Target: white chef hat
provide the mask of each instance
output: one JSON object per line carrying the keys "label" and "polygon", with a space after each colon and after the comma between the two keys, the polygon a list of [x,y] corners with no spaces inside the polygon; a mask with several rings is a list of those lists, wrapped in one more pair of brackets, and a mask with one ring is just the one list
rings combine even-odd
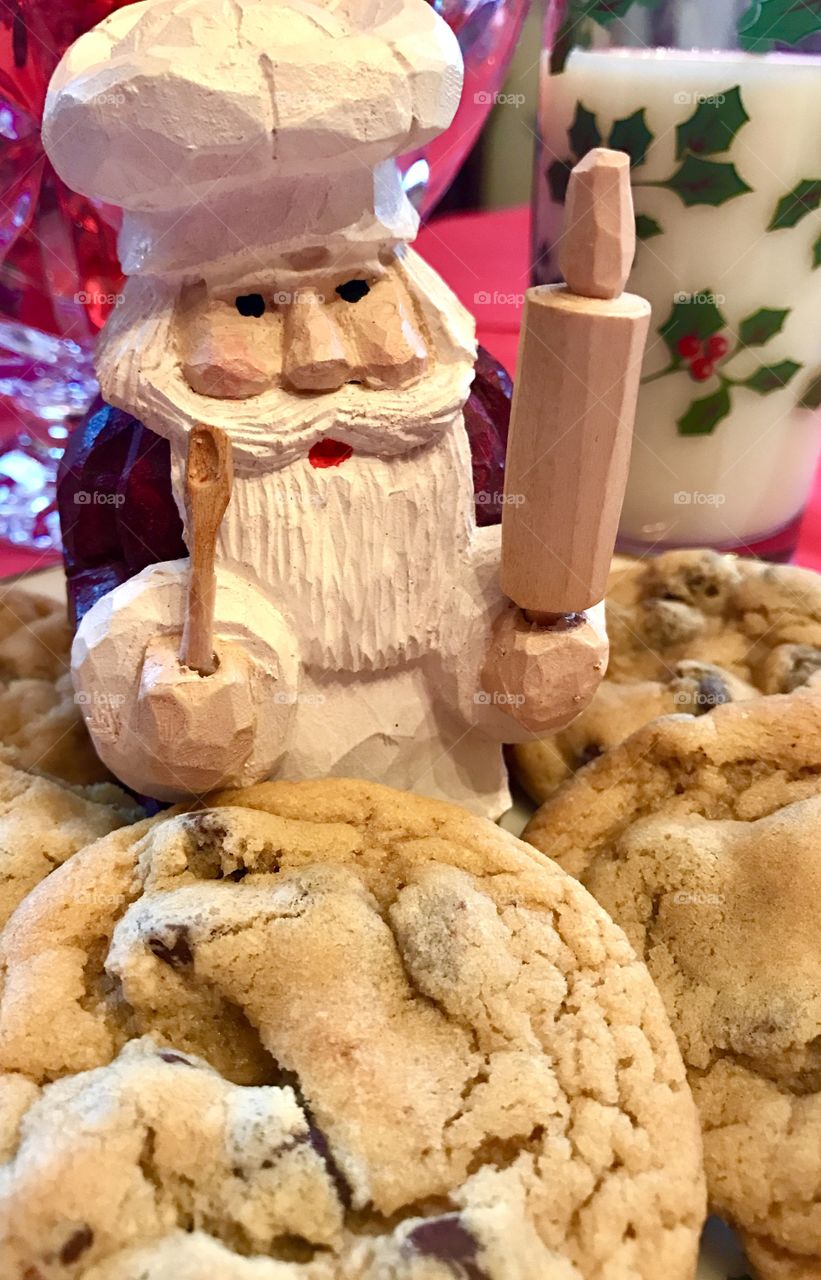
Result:
{"label": "white chef hat", "polygon": [[425,0],[141,0],[116,12],[70,48],[54,74],[46,103],[43,140],[56,169],[72,188],[125,210],[121,248],[127,272],[187,275],[204,266],[217,275],[259,268],[272,248],[292,254],[322,241],[334,249],[356,239],[383,243],[413,238],[416,223],[402,191],[392,158],[438,135],[453,119],[461,91],[463,65],[453,33]]}

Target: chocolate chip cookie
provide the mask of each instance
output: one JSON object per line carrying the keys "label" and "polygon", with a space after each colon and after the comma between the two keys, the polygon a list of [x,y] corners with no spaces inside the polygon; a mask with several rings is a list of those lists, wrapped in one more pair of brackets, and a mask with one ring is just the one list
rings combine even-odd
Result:
{"label": "chocolate chip cookie", "polygon": [[94,842],[100,837],[143,816],[139,807],[120,789],[106,784],[87,788],[63,786],[51,780],[24,772],[5,762],[0,752],[0,928],[29,891],[80,849]]}
{"label": "chocolate chip cookie", "polygon": [[[0,588],[0,744],[5,750],[5,758],[19,768],[44,774],[71,784],[89,785],[113,779],[96,755],[75,696],[70,673],[71,634],[64,606],[15,586]],[[106,713],[106,695],[101,692],[99,714]]]}
{"label": "chocolate chip cookie", "polygon": [[218,797],[212,807],[112,834],[74,858],[23,902],[0,938],[4,979],[0,1007],[0,1070],[11,1116],[0,1133],[0,1273],[54,1280],[156,1280],[211,1275],[248,1280],[644,1280],[692,1280],[704,1208],[698,1127],[680,1056],[656,991],[621,932],[574,879],[506,832],[449,805],[363,783],[336,779],[323,782],[271,783]]}
{"label": "chocolate chip cookie", "polygon": [[657,716],[677,712],[703,715],[719,705],[768,694],[786,693],[815,681],[821,668],[821,576],[809,570],[752,561],[700,549],[668,552],[654,559],[616,565],[609,581],[607,619],[611,650],[607,677],[591,704],[571,726],[559,734],[510,749],[515,773],[529,794],[540,803],[579,768]]}
{"label": "chocolate chip cookie", "polygon": [[662,679],[621,682],[605,679],[590,705],[571,725],[558,734],[512,748],[516,775],[533,799],[540,802],[548,798],[566,779],[650,721],[663,715],[676,714],[704,715],[718,705],[760,697],[759,691],[747,682],[712,664],[691,660],[676,661]]}
{"label": "chocolate chip cookie", "polygon": [[55,680],[68,669],[72,635],[64,606],[47,597],[30,592],[18,586],[2,584],[0,588],[0,679],[7,681],[21,678]]}
{"label": "chocolate chip cookie", "polygon": [[26,678],[14,680],[4,686],[0,683],[0,742],[7,749],[8,757],[21,769],[35,771],[71,784],[88,785],[112,780],[110,773],[97,756],[82,717],[69,672],[55,680]]}
{"label": "chocolate chip cookie", "polygon": [[525,834],[533,844],[579,878],[621,926],[645,961],[663,997],[683,1054],[702,1121],[709,1192],[714,1209],[739,1228],[761,1280],[809,1280],[821,1276],[821,937],[817,922],[821,895],[821,693],[808,689],[794,693],[725,706],[702,718],[667,717],[651,723],[589,765],[539,810]]}

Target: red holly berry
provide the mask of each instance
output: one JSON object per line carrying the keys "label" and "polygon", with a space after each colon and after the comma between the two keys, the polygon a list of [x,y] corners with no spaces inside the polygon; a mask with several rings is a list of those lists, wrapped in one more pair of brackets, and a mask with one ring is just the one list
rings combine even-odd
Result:
{"label": "red holly berry", "polygon": [[707,358],[714,361],[721,360],[727,353],[729,349],[729,342],[724,336],[717,334],[708,338],[704,346],[705,354]]}
{"label": "red holly berry", "polygon": [[692,377],[697,381],[704,381],[711,377],[714,371],[714,365],[713,361],[703,356],[699,356],[691,362],[690,371]]}
{"label": "red holly berry", "polygon": [[677,346],[678,354],[684,359],[690,360],[696,357],[700,354],[701,346],[698,336],[694,334],[683,335],[678,341]]}

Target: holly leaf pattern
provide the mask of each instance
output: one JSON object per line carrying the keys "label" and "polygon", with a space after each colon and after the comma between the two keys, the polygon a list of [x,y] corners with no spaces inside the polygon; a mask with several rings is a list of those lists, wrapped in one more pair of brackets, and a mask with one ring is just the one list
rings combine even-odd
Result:
{"label": "holly leaf pattern", "polygon": [[789,313],[789,309],[778,309],[762,308],[745,318],[741,323],[739,329],[739,337],[744,346],[757,346],[764,345],[774,336],[781,331]]}
{"label": "holly leaf pattern", "polygon": [[646,123],[645,116],[645,109],[641,108],[630,116],[615,121],[609,135],[608,146],[613,149],[626,152],[630,157],[632,167],[641,166],[645,161],[653,136]]}
{"label": "holly leaf pattern", "polygon": [[728,389],[722,386],[719,390],[706,397],[693,401],[682,417],[677,420],[677,427],[680,435],[691,436],[708,435],[712,433],[719,422],[731,412],[731,399]]}
{"label": "holly leaf pattern", "polygon": [[570,176],[573,166],[573,160],[554,160],[547,170],[546,176],[552,199],[556,203],[561,204],[565,202]]}
{"label": "holly leaf pattern", "polygon": [[663,227],[653,218],[644,214],[637,214],[635,219],[636,225],[636,237],[640,240],[646,240],[663,233]]}
{"label": "holly leaf pattern", "polygon": [[805,179],[798,183],[795,188],[780,199],[767,230],[769,231],[793,227],[809,214],[816,211],[821,203],[821,179]]}
{"label": "holly leaf pattern", "polygon": [[821,371],[811,379],[809,384],[803,393],[798,403],[799,407],[810,410],[817,410],[821,405]]}
{"label": "holly leaf pattern", "polygon": [[668,318],[658,331],[668,347],[674,362],[679,363],[681,358],[678,352],[678,344],[681,338],[692,335],[702,340],[727,327],[727,322],[714,300],[714,295],[709,291],[705,290],[700,292],[676,298]]}
{"label": "holly leaf pattern", "polygon": [[727,201],[750,191],[750,187],[740,176],[732,163],[723,163],[706,160],[688,153],[680,167],[670,178],[658,185],[676,192],[686,206],[704,205],[719,206]]}
{"label": "holly leaf pattern", "polygon": [[813,247],[813,270],[821,265],[821,237],[816,241]]}
{"label": "holly leaf pattern", "polygon": [[598,127],[595,114],[586,109],[581,102],[577,102],[575,119],[567,132],[572,150],[577,159],[581,159],[592,149],[601,145],[602,137]]}
{"label": "holly leaf pattern", "polygon": [[780,44],[795,46],[807,37],[821,32],[821,0],[755,0],[739,19],[738,34],[740,47],[745,51],[758,53],[765,52]]}
{"label": "holly leaf pattern", "polygon": [[791,360],[785,360],[773,365],[762,366],[740,384],[760,394],[768,394],[787,385],[803,365]]}
{"label": "holly leaf pattern", "polygon": [[676,131],[676,158],[680,160],[687,151],[704,156],[723,152],[729,149],[738,131],[749,119],[741,98],[740,86],[735,86],[699,103],[696,109],[689,119],[678,125]]}

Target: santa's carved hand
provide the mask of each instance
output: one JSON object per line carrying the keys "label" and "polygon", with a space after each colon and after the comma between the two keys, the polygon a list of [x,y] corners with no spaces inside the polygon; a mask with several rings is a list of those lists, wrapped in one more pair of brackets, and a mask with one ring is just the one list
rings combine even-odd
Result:
{"label": "santa's carved hand", "polygon": [[257,709],[254,704],[251,663],[241,646],[220,641],[217,646],[218,667],[212,676],[203,676],[180,663],[178,637],[168,635],[156,637],[147,647],[135,710],[136,736],[150,767],[151,760],[161,763],[162,781],[193,794],[203,794],[225,784],[226,779],[239,777],[248,760],[256,734]]}
{"label": "santa's carved hand", "polygon": [[287,750],[298,707],[301,666],[293,636],[278,611],[257,588],[222,567],[217,570],[215,650],[219,665],[213,675],[203,676],[183,664],[180,657],[189,563],[182,560],[151,566],[98,601],[80,623],[72,652],[73,676],[81,709],[99,756],[118,777],[138,793],[166,801],[186,800],[225,785],[245,786],[269,776]]}
{"label": "santa's carved hand", "polygon": [[510,741],[526,740],[530,735],[556,732],[572,721],[590,702],[603,678],[608,658],[608,645],[600,609],[579,615],[559,616],[548,625],[530,622],[522,611],[511,605],[497,618],[481,679],[483,695],[512,722]]}

